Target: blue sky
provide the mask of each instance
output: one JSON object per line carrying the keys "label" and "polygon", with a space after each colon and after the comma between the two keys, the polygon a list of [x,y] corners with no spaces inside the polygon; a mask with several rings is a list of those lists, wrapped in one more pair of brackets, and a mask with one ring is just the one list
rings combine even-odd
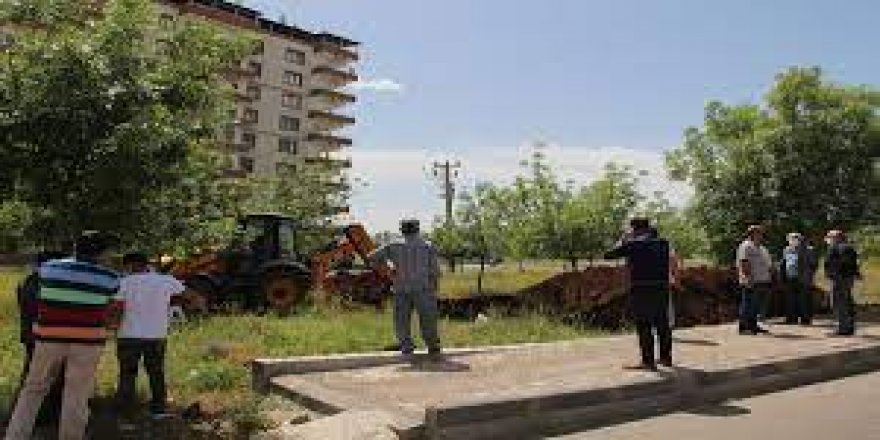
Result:
{"label": "blue sky", "polygon": [[880,3],[875,0],[640,0],[506,0],[253,0],[245,2],[276,18],[284,14],[288,21],[309,29],[337,32],[362,42],[363,60],[357,68],[363,79],[357,105],[347,110],[358,118],[351,154],[355,162],[354,174],[370,183],[353,198],[354,217],[377,229],[393,228],[396,217],[414,214],[428,221],[442,209],[436,190],[422,167],[433,158],[454,157],[464,162],[464,184],[479,180],[502,180],[518,172],[518,158],[527,153],[526,144],[540,138],[552,144],[551,154],[567,176],[589,181],[606,159],[632,163],[653,173],[645,188],[666,190],[674,200],[686,201],[688,188],[665,181],[662,175],[661,152],[679,144],[684,127],[700,123],[706,100],[746,102],[759,100],[775,73],[790,65],[821,65],[833,80],[877,85]]}

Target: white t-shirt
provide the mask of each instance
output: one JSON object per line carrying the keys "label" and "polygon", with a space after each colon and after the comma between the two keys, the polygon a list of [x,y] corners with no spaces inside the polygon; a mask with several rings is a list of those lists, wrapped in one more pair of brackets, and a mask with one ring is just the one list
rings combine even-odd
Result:
{"label": "white t-shirt", "polygon": [[164,339],[167,335],[169,320],[169,312],[171,297],[183,293],[186,288],[180,281],[171,276],[153,272],[148,272],[128,275],[123,278],[120,283],[120,291],[124,299],[125,309],[119,333],[119,338]]}
{"label": "white t-shirt", "polygon": [[[762,245],[758,245],[751,240],[744,240],[738,248],[736,258],[738,263],[745,260],[750,264],[751,268],[752,281],[759,283],[767,283],[771,282],[771,278],[772,258],[768,250]],[[739,280],[741,284],[747,284],[747,280],[740,270]]]}

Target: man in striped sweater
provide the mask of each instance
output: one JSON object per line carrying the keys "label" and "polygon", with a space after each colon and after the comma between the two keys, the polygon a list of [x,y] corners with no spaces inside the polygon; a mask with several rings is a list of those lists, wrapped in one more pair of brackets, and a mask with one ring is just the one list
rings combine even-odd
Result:
{"label": "man in striped sweater", "polygon": [[6,440],[25,440],[30,438],[36,416],[42,401],[54,381],[61,366],[65,365],[65,385],[58,439],[64,440],[78,440],[83,438],[89,415],[88,402],[94,389],[96,370],[104,343],[108,335],[108,328],[117,322],[122,305],[118,292],[119,274],[103,266],[116,240],[109,235],[97,232],[86,232],[76,241],[74,258],[49,261],[39,268],[40,287],[37,320],[33,327],[35,347],[29,371],[6,432]]}

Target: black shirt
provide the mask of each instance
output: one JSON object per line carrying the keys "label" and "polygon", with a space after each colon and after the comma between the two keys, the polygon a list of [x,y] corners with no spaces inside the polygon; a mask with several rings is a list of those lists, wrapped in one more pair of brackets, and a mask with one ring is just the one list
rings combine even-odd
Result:
{"label": "black shirt", "polygon": [[669,286],[669,273],[670,249],[668,240],[646,236],[642,236],[631,240],[623,241],[604,255],[604,259],[611,259],[626,258],[630,276],[631,286]]}

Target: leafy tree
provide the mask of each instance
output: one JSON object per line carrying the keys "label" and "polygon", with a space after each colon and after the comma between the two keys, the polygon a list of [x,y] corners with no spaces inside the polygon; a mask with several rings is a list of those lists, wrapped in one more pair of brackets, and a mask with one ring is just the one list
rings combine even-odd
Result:
{"label": "leafy tree", "polygon": [[[230,211],[216,182],[222,162],[205,151],[215,147],[214,138],[230,107],[231,88],[224,85],[223,71],[250,51],[251,41],[205,24],[191,23],[161,35],[168,50],[155,50],[156,17],[148,0],[116,0],[107,2],[99,12],[91,3],[71,0],[4,3],[2,11],[6,22],[17,23],[16,43],[4,52],[0,65],[0,166],[5,170],[0,181],[0,195],[20,201],[33,209],[44,213],[34,226],[44,244],[60,246],[84,229],[102,229],[117,232],[129,243],[163,244],[198,235],[209,217],[221,218]],[[217,209],[208,217],[203,209],[210,206]]]}
{"label": "leafy tree", "polygon": [[772,244],[781,246],[786,231],[801,231],[815,239],[831,228],[853,229],[870,219],[872,202],[880,193],[880,179],[873,169],[872,159],[880,158],[880,133],[877,129],[879,104],[876,91],[826,82],[818,68],[793,68],[779,74],[763,105],[727,105],[713,101],[707,106],[704,127],[686,130],[684,145],[668,154],[667,163],[673,177],[691,182],[696,191],[694,214],[707,231],[711,253],[718,261],[732,261],[734,245],[748,224],[759,222],[768,226]]}

